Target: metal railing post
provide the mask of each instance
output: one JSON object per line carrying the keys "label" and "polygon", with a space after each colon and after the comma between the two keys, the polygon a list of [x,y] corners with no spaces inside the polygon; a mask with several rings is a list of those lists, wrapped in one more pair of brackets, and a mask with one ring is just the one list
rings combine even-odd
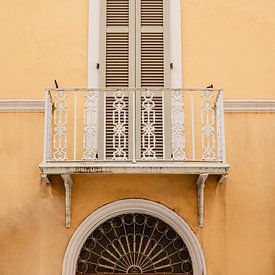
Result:
{"label": "metal railing post", "polygon": [[52,116],[52,104],[51,99],[50,92],[47,88],[45,91],[45,105],[44,124],[44,145],[43,162],[46,163],[49,159],[50,161],[51,151],[51,134],[52,128],[51,130]]}
{"label": "metal railing post", "polygon": [[74,160],[77,160],[77,154],[76,156],[77,152],[77,92],[74,92],[74,150],[73,157],[74,155]]}
{"label": "metal railing post", "polygon": [[192,159],[195,160],[196,156],[195,134],[195,125],[194,116],[195,118],[194,111],[194,97],[192,91],[191,94],[191,124],[192,140]]}
{"label": "metal railing post", "polygon": [[104,88],[103,93],[103,111],[104,109],[103,116],[103,159],[105,162],[106,158],[106,91]]}
{"label": "metal railing post", "polygon": [[217,127],[217,146],[218,146],[217,150],[218,160],[223,162],[224,164],[226,159],[225,142],[225,138],[224,119],[224,112],[223,95],[223,91],[219,89],[216,103],[217,113],[216,111]]}

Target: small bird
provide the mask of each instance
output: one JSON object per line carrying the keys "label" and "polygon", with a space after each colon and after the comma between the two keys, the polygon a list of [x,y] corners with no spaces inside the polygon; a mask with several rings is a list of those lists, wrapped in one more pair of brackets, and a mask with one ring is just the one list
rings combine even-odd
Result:
{"label": "small bird", "polygon": [[54,80],[55,86],[57,90],[59,88],[58,84],[56,80]]}
{"label": "small bird", "polygon": [[208,89],[213,89],[213,84],[211,84],[211,85],[206,88]]}

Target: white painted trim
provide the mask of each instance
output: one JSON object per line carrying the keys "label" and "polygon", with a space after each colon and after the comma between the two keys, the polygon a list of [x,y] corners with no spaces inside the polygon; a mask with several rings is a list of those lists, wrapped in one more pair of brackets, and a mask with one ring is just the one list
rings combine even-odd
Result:
{"label": "white painted trim", "polygon": [[88,216],[79,226],[71,238],[66,250],[63,262],[62,275],[75,275],[75,271],[78,255],[88,236],[92,233],[95,228],[107,220],[115,216],[128,213],[133,213],[133,212],[146,214],[154,216],[162,220],[168,224],[178,233],[185,243],[189,251],[193,265],[194,275],[200,275],[202,274],[207,275],[206,266],[202,249],[196,236],[189,226],[180,216],[170,209],[158,203],[142,199],[126,199],[110,203],[98,209]]}
{"label": "white painted trim", "polygon": [[174,0],[169,2],[170,6],[170,16],[169,14],[170,20],[170,62],[173,63],[173,69],[170,70],[171,74],[170,77],[171,83],[170,81],[171,87],[172,88],[182,88],[182,59],[181,32],[181,5],[180,0]]}
{"label": "white painted trim", "polygon": [[275,112],[275,100],[225,100],[224,103],[224,110],[225,112],[236,113],[260,113]]}
{"label": "white painted trim", "polygon": [[[98,62],[100,65],[100,26],[101,22],[100,17],[100,0],[89,0],[89,28],[88,51],[88,87],[93,87],[98,88],[100,84],[100,70],[95,67]],[[181,44],[181,15],[180,0],[174,0],[170,2],[170,16],[170,61],[173,65],[174,68],[170,70],[171,74],[171,87],[180,88],[182,87],[182,71]]]}
{"label": "white painted trim", "polygon": [[28,99],[24,100],[20,99],[16,99],[12,100],[0,100],[0,112],[8,113],[27,112],[31,112],[40,113],[45,112],[45,101],[43,100],[34,100]]}
{"label": "white painted trim", "polygon": [[100,64],[100,1],[102,0],[89,0],[89,23],[88,27],[89,31],[88,44],[88,87],[93,87],[98,88],[100,84],[100,71],[97,67],[97,63]]}

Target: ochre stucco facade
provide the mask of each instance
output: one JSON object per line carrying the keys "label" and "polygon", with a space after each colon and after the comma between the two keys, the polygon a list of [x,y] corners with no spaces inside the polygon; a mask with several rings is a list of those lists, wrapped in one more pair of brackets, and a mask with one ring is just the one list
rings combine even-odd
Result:
{"label": "ochre stucco facade", "polygon": [[[177,212],[190,226],[198,238],[205,255],[208,275],[239,275],[260,274],[273,275],[275,271],[274,258],[275,243],[274,239],[275,183],[273,172],[275,165],[275,113],[225,113],[225,124],[227,161],[230,165],[229,176],[224,185],[217,185],[216,178],[211,177],[207,183],[205,193],[205,226],[202,230],[197,224],[197,203],[195,177],[183,175],[88,175],[74,176],[72,203],[72,226],[67,230],[64,225],[64,187],[60,177],[52,177],[52,185],[41,184],[39,165],[43,156],[43,113],[0,113],[0,153],[1,181],[0,204],[0,275],[61,274],[62,264],[66,246],[79,224],[97,208],[113,201],[126,198],[143,198],[159,202]],[[274,47],[275,27],[275,1],[240,1],[212,0],[208,1],[182,0],[183,81],[185,87],[203,87],[211,83],[225,89],[225,99],[274,99],[275,55]],[[62,87],[87,87],[88,40],[88,1],[40,1],[11,1],[2,3],[0,24],[2,39],[0,56],[2,67],[0,73],[1,99],[42,99],[44,87],[53,86],[53,79],[58,79]]]}

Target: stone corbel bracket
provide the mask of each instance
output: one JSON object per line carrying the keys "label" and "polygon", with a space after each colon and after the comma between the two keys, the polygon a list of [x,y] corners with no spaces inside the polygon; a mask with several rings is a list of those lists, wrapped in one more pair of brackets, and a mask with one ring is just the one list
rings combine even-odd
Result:
{"label": "stone corbel bracket", "polygon": [[[203,173],[198,175],[198,177],[196,181],[197,191],[197,200],[198,222],[198,226],[201,228],[205,227],[204,226],[204,192],[206,181],[208,178],[209,174],[207,173]],[[63,179],[65,190],[65,227],[70,229],[71,225],[71,200],[73,181],[70,174],[61,174],[62,179]],[[219,175],[218,184],[221,184],[225,182],[228,176],[226,172],[226,174]],[[42,182],[49,184],[50,182],[47,174],[42,174]]]}
{"label": "stone corbel bracket", "polygon": [[[62,177],[65,189],[65,226],[66,228],[70,228],[71,226],[71,199],[72,191],[73,181],[70,174],[62,174],[61,177]],[[50,180],[47,174],[42,174],[41,179],[42,183],[46,184],[50,184]]]}
{"label": "stone corbel bracket", "polygon": [[[209,174],[204,173],[206,174],[200,174],[197,179],[196,183],[197,187],[197,191],[198,211],[198,226],[201,228],[205,227],[204,226],[204,194],[205,184]],[[227,174],[224,174],[220,176],[218,180],[218,184],[223,184],[226,180],[228,176]]]}
{"label": "stone corbel bracket", "polygon": [[65,189],[65,226],[66,228],[70,228],[71,224],[71,197],[73,182],[71,176],[68,174],[63,174],[61,176],[63,180]]}
{"label": "stone corbel bracket", "polygon": [[205,183],[209,175],[207,174],[200,174],[197,179],[196,183],[197,187],[198,205],[198,224],[201,229],[204,225],[204,195]]}
{"label": "stone corbel bracket", "polygon": [[50,184],[50,182],[49,178],[47,174],[42,174],[41,177],[41,182],[44,184]]}
{"label": "stone corbel bracket", "polygon": [[223,174],[219,177],[218,184],[222,184],[225,183],[226,179],[227,181],[228,175],[229,174]]}

